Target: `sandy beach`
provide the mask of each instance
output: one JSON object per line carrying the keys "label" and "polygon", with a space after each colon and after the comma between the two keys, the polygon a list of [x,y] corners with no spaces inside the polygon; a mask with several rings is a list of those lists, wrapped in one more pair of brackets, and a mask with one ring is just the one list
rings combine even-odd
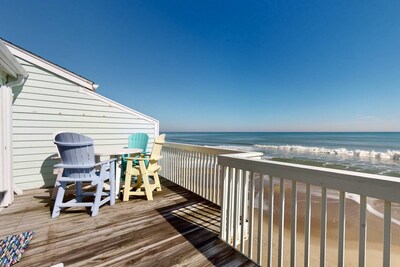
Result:
{"label": "sandy beach", "polygon": [[[366,254],[367,266],[381,266],[383,261],[383,219],[379,217],[379,213],[383,211],[383,201],[374,199],[368,199],[369,210],[367,216],[367,250]],[[350,195],[346,199],[345,258],[345,266],[358,266],[359,207],[359,203],[354,200],[355,196]],[[337,266],[338,258],[338,229],[339,207],[339,192],[328,189],[327,194],[328,198],[327,205],[327,247],[326,260],[327,266]],[[320,219],[321,215],[320,194],[320,187],[312,187],[311,221],[310,262],[310,266],[319,266],[320,256]],[[297,186],[298,195],[297,254],[297,266],[304,266],[304,227],[305,205],[305,185],[298,183]],[[284,266],[290,266],[291,220],[291,182],[284,183],[286,190],[285,201],[285,221],[284,244]],[[396,203],[392,203],[392,245],[391,256],[392,266],[400,266],[400,226],[398,225],[400,206]],[[275,267],[277,263],[278,238],[279,194],[279,184],[275,184],[274,223],[273,250],[273,263]],[[268,224],[268,204],[264,202],[263,231],[263,266],[266,266],[267,256]],[[257,233],[258,227],[258,209],[255,207],[254,233]],[[253,247],[254,249],[253,259],[257,258],[257,241],[255,238]],[[265,187],[264,198],[265,202],[268,200],[268,187]]]}

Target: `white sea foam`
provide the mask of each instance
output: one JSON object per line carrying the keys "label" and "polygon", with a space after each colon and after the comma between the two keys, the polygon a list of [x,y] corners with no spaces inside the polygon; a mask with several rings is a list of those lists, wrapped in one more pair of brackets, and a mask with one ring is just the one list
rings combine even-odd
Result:
{"label": "white sea foam", "polygon": [[383,159],[400,160],[400,151],[392,150],[388,150],[385,152],[381,152],[361,150],[348,150],[345,148],[333,148],[315,147],[311,147],[291,145],[276,146],[274,145],[261,145],[255,144],[257,145],[253,145],[258,148],[278,150],[299,152],[308,153],[324,154],[335,155],[348,156],[353,157],[368,158]]}

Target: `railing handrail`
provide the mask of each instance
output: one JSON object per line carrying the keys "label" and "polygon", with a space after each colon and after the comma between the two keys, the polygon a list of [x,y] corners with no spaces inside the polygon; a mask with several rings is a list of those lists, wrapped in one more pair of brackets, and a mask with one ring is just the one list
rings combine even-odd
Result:
{"label": "railing handrail", "polygon": [[237,150],[221,148],[209,146],[205,146],[188,144],[170,142],[166,142],[163,146],[165,147],[179,149],[183,150],[196,152],[205,153],[213,155],[230,154],[237,153],[241,153],[241,151]]}
{"label": "railing handrail", "polygon": [[245,170],[250,172],[266,174],[273,177],[277,177],[318,186],[325,187],[331,189],[353,193],[366,196],[394,202],[400,202],[400,178],[381,175],[334,169],[297,164],[250,158],[244,158],[240,157],[241,153],[228,155],[218,155],[218,163],[222,166]]}

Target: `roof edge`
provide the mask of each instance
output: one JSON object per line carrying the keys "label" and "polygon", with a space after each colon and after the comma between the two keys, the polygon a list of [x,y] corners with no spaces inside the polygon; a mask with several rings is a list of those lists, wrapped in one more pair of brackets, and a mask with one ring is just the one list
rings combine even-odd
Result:
{"label": "roof edge", "polygon": [[43,58],[14,44],[1,38],[0,39],[8,49],[13,55],[45,69],[53,73],[79,85],[85,88],[93,91],[97,88],[96,84],[92,81],[85,78],[62,67]]}

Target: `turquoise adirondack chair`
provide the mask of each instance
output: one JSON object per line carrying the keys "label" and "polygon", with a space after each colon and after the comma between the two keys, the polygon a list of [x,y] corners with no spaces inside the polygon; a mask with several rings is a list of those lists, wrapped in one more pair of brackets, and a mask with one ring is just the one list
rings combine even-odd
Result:
{"label": "turquoise adirondack chair", "polygon": [[[136,134],[131,134],[128,138],[128,148],[135,148],[142,149],[142,153],[146,155],[146,151],[148,142],[148,135],[144,133],[134,133]],[[121,164],[122,164],[121,168],[122,172],[121,173],[121,177],[123,178],[125,177],[126,163],[126,157],[129,157],[129,155],[123,155]],[[138,164],[137,160],[136,162],[135,160],[134,165],[138,165]]]}

